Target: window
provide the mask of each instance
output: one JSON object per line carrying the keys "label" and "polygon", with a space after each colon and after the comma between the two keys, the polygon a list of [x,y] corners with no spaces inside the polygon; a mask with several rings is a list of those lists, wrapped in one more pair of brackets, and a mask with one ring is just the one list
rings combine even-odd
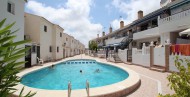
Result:
{"label": "window", "polygon": [[59,52],[59,47],[57,47],[57,52]]}
{"label": "window", "polygon": [[12,3],[8,2],[7,5],[7,11],[10,13],[15,14],[15,11],[14,6],[15,8],[14,4],[15,3]]}
{"label": "window", "polygon": [[66,38],[66,41],[68,41],[68,38]]}
{"label": "window", "polygon": [[60,37],[62,37],[62,33],[60,31]]}
{"label": "window", "polygon": [[44,32],[47,32],[47,26],[44,25]]}
{"label": "window", "polygon": [[52,52],[52,47],[50,45],[49,50],[49,52]]}

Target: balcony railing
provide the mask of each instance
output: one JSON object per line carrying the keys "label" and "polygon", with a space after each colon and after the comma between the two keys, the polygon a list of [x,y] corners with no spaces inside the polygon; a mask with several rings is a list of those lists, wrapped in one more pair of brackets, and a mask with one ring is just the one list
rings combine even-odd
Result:
{"label": "balcony railing", "polygon": [[120,37],[122,38],[119,38],[115,39],[117,38],[112,38],[105,40],[106,44],[107,45],[119,43],[126,37]]}
{"label": "balcony railing", "polygon": [[173,15],[162,19],[159,18],[159,25],[161,25],[172,21],[179,20],[183,18],[188,17],[190,16],[190,9],[185,11],[184,11]]}
{"label": "balcony railing", "polygon": [[139,32],[133,34],[133,39],[135,40],[147,38],[159,36],[159,28],[158,27],[154,27],[156,28],[149,29]]}

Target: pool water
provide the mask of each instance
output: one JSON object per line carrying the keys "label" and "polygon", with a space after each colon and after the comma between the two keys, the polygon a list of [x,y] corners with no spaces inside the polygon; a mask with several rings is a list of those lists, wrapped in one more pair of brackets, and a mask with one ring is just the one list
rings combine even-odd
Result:
{"label": "pool water", "polygon": [[[53,68],[49,67],[30,73],[22,77],[21,82],[21,83],[27,86],[35,88],[51,90],[67,90],[68,86],[68,82],[70,81],[72,85],[72,89],[85,89],[86,87],[86,80],[88,80],[90,84],[90,88],[104,86],[119,82],[128,78],[129,74],[125,71],[119,68],[109,65],[101,63],[99,63],[93,60],[72,60],[64,62],[55,65]],[[99,69],[99,72],[96,72],[97,69]],[[82,73],[80,73],[80,70],[82,70]]]}

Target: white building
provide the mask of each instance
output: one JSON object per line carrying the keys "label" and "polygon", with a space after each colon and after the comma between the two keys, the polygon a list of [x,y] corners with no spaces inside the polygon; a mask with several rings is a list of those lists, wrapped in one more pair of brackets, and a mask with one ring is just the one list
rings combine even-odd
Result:
{"label": "white building", "polygon": [[47,61],[53,58],[53,49],[55,52],[55,48],[53,48],[53,41],[52,37],[54,29],[53,31],[53,28],[54,24],[53,24],[46,19],[42,17],[31,14],[25,13],[25,34],[28,38],[32,40],[32,42],[37,44],[38,45],[37,48],[37,57],[38,57],[44,60],[45,61]]}
{"label": "white building", "polygon": [[53,45],[52,43],[53,47],[52,51],[53,49],[53,59],[58,60],[64,58],[63,45],[62,39],[63,35],[63,33],[64,29],[58,25],[54,25],[53,27],[53,31],[52,35]]}
{"label": "white building", "polygon": [[[24,1],[26,0],[0,0],[0,21],[1,21],[6,18],[6,22],[5,25],[10,24],[14,22],[16,22],[16,23],[12,28],[11,30],[14,31],[18,29],[20,30],[16,32],[17,37],[16,37],[15,41],[19,41],[24,40],[24,6],[26,2]],[[24,60],[24,58],[23,58],[19,60]],[[20,46],[23,47],[24,47],[24,45]]]}
{"label": "white building", "polygon": [[[35,15],[27,13],[25,13],[25,36],[32,40],[33,43],[37,44],[37,56],[45,61],[58,60],[76,55],[75,51],[77,44],[76,45],[77,40],[72,36],[69,35],[65,33],[63,33],[64,29],[58,25],[52,23],[46,19],[40,16]],[[80,45],[82,45],[81,43]]]}
{"label": "white building", "polygon": [[71,44],[70,40],[70,36],[68,34],[64,33],[63,34],[63,42],[65,55],[63,56],[68,57],[72,56],[70,54],[71,47],[70,44]]}

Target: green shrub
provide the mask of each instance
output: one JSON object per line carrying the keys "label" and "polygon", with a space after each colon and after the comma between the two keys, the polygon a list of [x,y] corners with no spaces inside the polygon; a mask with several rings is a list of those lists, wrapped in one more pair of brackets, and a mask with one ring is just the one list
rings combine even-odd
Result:
{"label": "green shrub", "polygon": [[[160,97],[190,97],[190,60],[188,59],[179,59],[178,55],[175,60],[175,65],[179,71],[180,72],[174,72],[170,75],[167,78],[169,82],[169,84],[168,84],[170,88],[170,89],[175,91],[175,94],[171,94],[163,95],[160,94]],[[184,63],[187,65],[187,68],[181,64]]]}
{"label": "green shrub", "polygon": [[[29,50],[30,48],[21,47],[21,45],[22,45],[29,42],[28,40],[18,41],[19,42],[14,42],[15,37],[16,39],[15,33],[19,30],[13,32],[10,30],[11,28],[15,23],[13,23],[4,27],[5,26],[3,26],[6,20],[7,19],[5,19],[0,22],[0,97],[8,97],[12,95],[13,93],[17,91],[14,87],[15,86],[19,84],[20,80],[20,78],[15,74],[19,73],[22,68],[22,65],[25,64],[25,61],[19,61],[19,59],[25,57],[25,52]],[[30,93],[30,92],[24,96],[25,97],[30,97],[34,95],[36,93]],[[23,97],[23,96],[23,93],[24,87],[21,92],[19,97]]]}

